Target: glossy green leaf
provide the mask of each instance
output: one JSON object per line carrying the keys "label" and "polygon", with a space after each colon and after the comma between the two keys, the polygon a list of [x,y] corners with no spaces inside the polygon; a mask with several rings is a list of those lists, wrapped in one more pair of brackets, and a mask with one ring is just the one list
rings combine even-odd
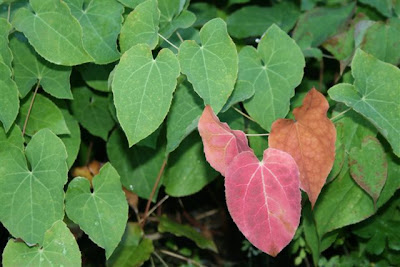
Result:
{"label": "glossy green leaf", "polygon": [[12,26],[6,19],[0,18],[0,62],[3,62],[7,67],[11,69],[11,63],[13,58],[12,55],[11,51],[9,47],[9,41],[8,37],[10,32],[12,28]]}
{"label": "glossy green leaf", "polygon": [[244,106],[251,117],[263,128],[269,131],[273,122],[279,118],[283,118],[288,114],[290,103],[290,99],[294,94],[294,88],[300,84],[303,76],[303,69],[305,65],[304,57],[300,49],[294,41],[283,31],[273,24],[268,30],[258,45],[257,50],[255,48],[248,46],[242,49],[239,54],[239,81],[246,81],[252,84],[255,91],[254,96],[245,102]]}
{"label": "glossy green leaf", "polygon": [[[45,128],[49,129],[54,133],[58,135],[65,134],[71,134],[67,126],[64,118],[60,109],[48,98],[41,94],[37,94],[35,98],[27,124],[25,133],[29,136],[33,135],[40,130]],[[33,92],[21,101],[21,107],[16,122],[22,129],[25,122],[28,111],[33,97]]]}
{"label": "glossy green leaf", "polygon": [[217,18],[210,21],[205,24],[200,31],[200,36],[202,44],[200,46],[194,41],[189,40],[182,43],[180,47],[178,56],[182,71],[187,77],[189,82],[193,84],[195,90],[203,99],[205,104],[209,104],[217,114],[222,108],[232,93],[237,75],[238,67],[238,59],[235,45],[229,36],[226,29],[226,23],[221,19]]}
{"label": "glossy green leaf", "polygon": [[198,247],[204,249],[208,249],[212,251],[217,252],[217,248],[213,241],[207,238],[200,233],[195,229],[188,225],[183,225],[176,222],[172,220],[165,216],[161,216],[158,227],[158,231],[162,233],[167,232],[179,237],[185,237],[195,242]]}
{"label": "glossy green leaf", "polygon": [[70,132],[70,134],[66,134],[62,135],[59,136],[65,145],[68,157],[67,158],[67,164],[70,169],[77,157],[80,148],[81,140],[81,134],[79,125],[77,120],[65,109],[61,109],[61,111],[65,120],[67,126]]}
{"label": "glossy green leaf", "polygon": [[70,66],[80,64],[94,60],[86,51],[83,46],[82,39],[82,29],[78,21],[72,15],[66,3],[58,0],[30,0],[31,10],[27,8],[22,8],[17,11],[12,22],[13,26],[19,31],[23,32],[28,39],[30,43],[40,55],[49,61],[56,64]]}
{"label": "glossy green leaf", "polygon": [[110,113],[108,106],[109,101],[107,96],[103,94],[93,91],[88,88],[83,86],[83,87],[74,88],[73,91],[74,100],[71,105],[71,109],[73,114],[82,126],[86,129],[92,134],[101,138],[107,141],[108,134],[115,124],[115,123]]}
{"label": "glossy green leaf", "polygon": [[179,85],[175,92],[170,111],[168,115],[167,122],[167,146],[166,150],[168,154],[169,153],[176,149],[185,137],[189,135],[193,130],[197,128],[198,121],[202,112],[204,107],[203,103],[201,99],[194,91],[190,83],[186,81]]}
{"label": "glossy green leaf", "polygon": [[[136,146],[129,148],[126,138],[121,130],[115,130],[111,135],[107,143],[107,154],[110,161],[117,170],[121,177],[121,181],[124,187],[140,196],[140,197],[148,199],[149,197],[163,162],[165,154],[165,148],[159,146],[157,150],[146,147]],[[162,183],[159,183],[153,199],[154,202],[157,198],[158,190]]]}
{"label": "glossy green leaf", "polygon": [[31,267],[40,266],[81,266],[81,254],[75,238],[65,223],[60,220],[52,225],[44,234],[43,244],[40,246],[29,247],[23,242],[12,239],[9,240],[3,252],[3,266],[27,266]]}
{"label": "glossy green leaf", "polygon": [[0,120],[2,123],[5,130],[8,131],[12,125],[18,114],[19,106],[18,88],[14,81],[11,78],[12,73],[8,66],[4,63],[0,61],[0,90],[1,94],[0,101]]}
{"label": "glossy green leaf", "polygon": [[374,8],[375,8],[382,14],[387,17],[391,17],[393,15],[393,11],[396,1],[390,0],[360,0],[360,2],[368,5]]}
{"label": "glossy green leaf", "polygon": [[116,68],[112,84],[115,105],[118,119],[128,139],[129,146],[132,146],[152,133],[158,128],[165,118],[169,110],[179,74],[179,63],[175,55],[168,49],[162,49],[158,54],[157,58],[153,59],[151,51],[147,45],[140,44],[133,47],[124,54]]}
{"label": "glossy green leaf", "polygon": [[69,184],[66,196],[66,210],[68,217],[73,221],[78,224],[81,229],[97,244],[106,250],[106,258],[109,258],[121,240],[126,224],[128,217],[128,205],[120,182],[120,178],[117,172],[110,163],[106,163],[100,170],[99,174],[93,177],[92,183],[93,185],[93,192],[91,192],[89,179],[81,177],[74,178]]}
{"label": "glossy green leaf", "polygon": [[196,16],[191,12],[185,9],[181,10],[180,4],[181,0],[158,0],[158,7],[160,11],[160,33],[163,37],[168,38],[179,28],[187,28],[191,26],[196,20]]}
{"label": "glossy green leaf", "polygon": [[82,28],[83,34],[83,46],[97,64],[106,64],[117,60],[120,56],[119,52],[117,49],[117,39],[121,29],[122,21],[123,6],[115,0],[100,1],[92,0],[65,0],[71,10],[72,15],[78,20]]}
{"label": "glossy green leaf", "polygon": [[102,65],[98,65],[90,63],[88,64],[81,65],[77,68],[86,84],[91,88],[100,91],[105,92],[109,92],[110,90],[109,86],[108,85],[108,79],[112,70],[113,70],[115,66],[114,64]]}
{"label": "glossy green leaf", "polygon": [[382,62],[359,49],[355,55],[352,64],[352,74],[355,80],[354,85],[348,84],[339,84],[331,88],[328,92],[330,97],[335,101],[342,102],[367,118],[373,124],[374,124],[384,137],[388,140],[392,147],[395,154],[400,157],[400,122],[399,118],[400,110],[400,86],[400,70],[396,67],[390,64]]}
{"label": "glossy green leaf", "polygon": [[257,36],[259,37],[273,24],[278,25],[283,31],[287,32],[293,28],[300,14],[300,13],[295,4],[288,2],[282,2],[271,7],[246,6],[232,13],[227,19],[228,30],[231,35],[236,38],[244,38]]}
{"label": "glossy green leaf", "polygon": [[129,14],[124,23],[121,30],[119,42],[121,47],[121,51],[124,52],[128,50],[132,47],[138,44],[149,44],[150,49],[154,49],[158,42],[158,33],[159,27],[160,13],[157,7],[157,0],[147,0],[140,4]]}
{"label": "glossy green leaf", "polygon": [[10,41],[10,45],[13,55],[13,60],[14,78],[22,98],[23,98],[31,91],[33,86],[39,81],[43,89],[48,93],[57,98],[73,99],[70,87],[70,81],[71,67],[60,66],[50,63],[37,54],[26,38],[20,34],[15,34]]}
{"label": "glossy green leaf", "polygon": [[[64,216],[64,185],[67,181],[67,174],[68,170],[66,162],[67,155],[65,147],[61,140],[53,133],[48,129],[43,129],[34,135],[24,151],[16,148],[7,147],[9,149],[0,151],[0,204],[0,220],[3,224],[14,237],[19,237],[31,244],[42,244],[45,232],[58,220],[62,220]],[[18,141],[23,145],[23,139]],[[13,128],[16,129],[21,134],[18,128]]]}
{"label": "glossy green leaf", "polygon": [[187,196],[198,192],[218,176],[218,174],[214,169],[210,167],[209,163],[205,160],[202,143],[198,133],[193,133],[186,138],[181,144],[169,157],[168,164],[164,174],[164,178],[163,183],[167,194],[174,197],[178,197]]}
{"label": "glossy green leaf", "polygon": [[139,224],[128,222],[125,232],[120,243],[108,261],[106,266],[125,267],[133,267],[140,266],[149,259],[151,255],[154,250],[153,244],[151,240],[147,238],[143,238],[143,231]]}

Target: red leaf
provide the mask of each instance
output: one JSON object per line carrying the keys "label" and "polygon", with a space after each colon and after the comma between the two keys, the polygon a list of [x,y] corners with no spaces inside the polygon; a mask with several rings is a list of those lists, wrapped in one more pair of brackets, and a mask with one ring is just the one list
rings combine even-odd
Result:
{"label": "red leaf", "polygon": [[227,206],[231,216],[239,229],[250,242],[259,249],[272,256],[276,256],[292,239],[299,224],[301,209],[301,193],[299,189],[299,171],[295,161],[288,153],[275,149],[270,148],[264,151],[263,161],[260,162],[252,151],[243,152],[238,155],[229,166],[226,171],[225,185]]}
{"label": "red leaf", "polygon": [[244,133],[238,130],[231,130],[226,123],[221,123],[217,116],[214,113],[211,107],[207,105],[204,110],[200,118],[198,125],[198,129],[203,141],[205,155],[207,160],[214,169],[218,171],[223,175],[225,175],[225,170],[232,160],[242,151],[251,151],[248,145],[247,139]]}
{"label": "red leaf", "polygon": [[296,121],[285,119],[279,119],[273,123],[269,137],[269,146],[275,148],[288,152],[295,160],[300,170],[300,187],[307,193],[313,207],[333,165],[335,157],[335,150],[336,130],[333,123],[328,119],[326,115],[329,105],[324,96],[313,88],[308,93],[303,101],[303,105],[293,111]]}

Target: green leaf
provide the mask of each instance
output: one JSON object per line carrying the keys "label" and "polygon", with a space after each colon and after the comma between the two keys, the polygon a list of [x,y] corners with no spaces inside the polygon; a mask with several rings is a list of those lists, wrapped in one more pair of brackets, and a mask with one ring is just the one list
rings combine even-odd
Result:
{"label": "green leaf", "polygon": [[[132,47],[138,44],[149,44],[150,49],[154,49],[158,43],[158,32],[159,28],[160,12],[157,7],[157,0],[147,0],[140,4],[129,14],[124,23],[122,27],[119,40],[121,49],[123,53],[128,50]],[[120,59],[123,60],[124,58]]]}
{"label": "green leaf", "polygon": [[8,37],[10,32],[12,28],[12,26],[6,19],[0,18],[0,62],[3,62],[7,67],[11,69],[11,63],[13,58],[12,55],[11,51],[9,47],[9,42]]}
{"label": "green leaf", "polygon": [[303,69],[305,65],[304,57],[300,49],[294,41],[283,31],[279,29],[276,25],[272,25],[267,31],[258,45],[257,50],[253,47],[247,46],[242,49],[239,54],[239,81],[246,81],[252,84],[255,90],[253,97],[246,101],[244,105],[250,116],[263,128],[269,131],[273,122],[279,118],[283,118],[288,114],[290,103],[290,98],[294,96],[294,88],[300,84],[303,76]]}
{"label": "green leaf", "polygon": [[80,73],[82,77],[82,78],[89,87],[99,91],[105,92],[109,92],[110,90],[109,86],[108,85],[108,79],[112,70],[113,70],[115,66],[114,64],[102,65],[98,65],[90,63],[88,64],[81,65],[77,68]]}
{"label": "green leaf", "polygon": [[271,7],[246,6],[232,13],[227,19],[228,30],[231,36],[238,38],[244,38],[256,36],[262,36],[265,31],[273,24],[278,25],[283,31],[287,32],[293,28],[300,14],[299,9],[292,3],[282,2]]}
{"label": "green leaf", "polygon": [[220,111],[228,99],[233,90],[237,75],[238,67],[238,62],[236,49],[235,45],[229,36],[226,29],[226,23],[221,19],[217,18],[210,21],[205,24],[200,31],[200,36],[202,43],[200,47],[196,42],[191,40],[183,42],[180,47],[178,56],[182,71],[187,77],[189,82],[193,84],[195,90],[203,99],[206,104],[210,104],[216,114]]}
{"label": "green leaf", "polygon": [[163,185],[164,183],[166,193],[174,197],[178,197],[187,196],[196,193],[216,178],[218,174],[209,164],[205,159],[201,139],[197,133],[193,133],[185,139],[179,147],[170,155],[164,176]]}
{"label": "green leaf", "polygon": [[[68,170],[66,162],[67,154],[64,145],[60,139],[48,129],[43,129],[34,135],[24,151],[16,148],[9,148],[0,152],[0,204],[0,220],[3,224],[13,236],[22,238],[26,242],[32,244],[42,244],[45,232],[58,220],[62,220],[64,216],[64,185],[67,181],[67,172]],[[15,129],[21,134],[16,126]],[[20,139],[21,144],[19,146],[23,144],[22,140]]]}
{"label": "green leaf", "polygon": [[[247,81],[243,80],[238,80],[236,84],[235,85],[234,89],[228,100],[222,109],[221,112],[225,112],[227,110],[232,106],[238,103],[246,100],[250,98],[254,95],[255,91],[253,84]],[[240,55],[239,53],[239,57],[240,59]]]}
{"label": "green leaf", "polygon": [[72,112],[76,118],[84,128],[88,130],[91,134],[103,138],[101,139],[107,140],[108,134],[115,124],[115,123],[110,113],[108,106],[109,101],[107,96],[97,92],[93,91],[88,88],[83,86],[83,87],[74,88],[73,91],[74,101],[72,101],[71,108]]}
{"label": "green leaf", "polygon": [[99,174],[93,177],[92,183],[93,185],[93,192],[91,192],[89,179],[81,177],[74,178],[70,183],[66,195],[66,211],[69,218],[80,226],[80,227],[90,238],[94,242],[106,250],[106,258],[109,258],[119,243],[124,232],[128,216],[128,205],[120,182],[120,178],[117,172],[110,163],[106,163],[100,170]]}
{"label": "green leaf", "polygon": [[158,148],[157,147],[157,144],[160,133],[163,126],[163,124],[161,124],[160,127],[147,137],[144,139],[143,139],[137,143],[138,146],[142,146],[147,147],[154,149]]}
{"label": "green leaf", "polygon": [[158,7],[160,11],[160,33],[163,37],[168,38],[179,28],[187,28],[191,26],[196,20],[196,16],[192,12],[185,10],[181,10],[180,4],[181,0],[158,0]]}
{"label": "green leaf", "polygon": [[175,55],[168,49],[162,49],[154,60],[151,51],[147,45],[140,44],[133,47],[124,54],[116,68],[112,85],[115,106],[117,111],[117,117],[129,141],[129,146],[132,146],[152,133],[159,127],[165,118],[169,110],[179,74],[179,63]]}
{"label": "green leaf", "polygon": [[71,10],[72,15],[79,21],[83,31],[83,46],[97,64],[106,64],[117,60],[120,56],[119,52],[117,49],[117,39],[121,29],[123,19],[122,14],[124,9],[121,4],[114,0],[103,1],[87,0],[65,0]]}
{"label": "green leaf", "polygon": [[193,130],[197,128],[198,121],[202,112],[204,107],[203,103],[201,99],[193,90],[191,84],[185,81],[180,84],[176,90],[169,114],[167,120],[167,145],[166,152],[169,153],[175,150],[186,136],[188,136]]}
{"label": "green leaf", "polygon": [[196,2],[198,3],[194,3],[189,6],[189,10],[193,12],[196,16],[197,18],[193,26],[196,27],[200,27],[207,23],[209,21],[217,17],[218,17],[218,10],[216,6],[208,3],[200,2]]}
{"label": "green leaf", "polygon": [[167,232],[179,237],[183,236],[195,242],[198,247],[204,249],[208,249],[212,251],[217,252],[217,248],[213,241],[205,237],[195,229],[188,225],[183,225],[176,222],[170,219],[164,215],[164,216],[160,217],[160,221],[158,227],[158,231],[162,233]]}
{"label": "green leaf", "polygon": [[3,128],[0,128],[0,153],[6,152],[9,149],[14,149],[20,150],[23,154],[24,148],[24,139],[22,136],[20,128],[16,125],[14,124],[7,133],[5,132]]}
{"label": "green leaf", "polygon": [[0,105],[0,119],[6,132],[9,130],[17,116],[18,115],[19,105],[18,89],[16,84],[11,78],[12,73],[7,65],[0,61],[0,88],[1,92]]}
{"label": "green leaf", "polygon": [[391,17],[393,14],[394,4],[395,6],[396,1],[390,0],[360,0],[360,2],[368,5],[375,8],[377,10],[382,14],[387,17]]}
{"label": "green leaf", "polygon": [[[193,40],[199,43],[201,42],[199,32],[200,31],[192,27],[188,27],[190,28],[182,29],[178,29],[175,34],[174,34],[167,40],[173,44],[178,47],[179,47],[183,39],[184,40]],[[174,52],[178,53],[178,50],[177,50],[170,44],[166,42],[162,42],[160,46],[164,48],[168,48],[172,50]],[[180,37],[178,35],[179,33]],[[181,36],[182,40],[180,38]]]}
{"label": "green leaf", "polygon": [[43,89],[48,93],[57,98],[73,99],[70,87],[70,81],[71,67],[60,66],[50,63],[38,55],[22,34],[14,34],[10,41],[10,45],[13,55],[13,60],[14,78],[22,98],[24,98],[31,90],[33,86],[39,81]]}
{"label": "green leaf", "polygon": [[400,159],[395,156],[393,156],[395,155],[391,153],[387,155],[388,169],[388,173],[387,177],[386,182],[382,190],[376,206],[379,208],[383,206],[394,194],[400,187]]}
{"label": "green leaf", "polygon": [[61,109],[61,111],[65,120],[67,126],[70,131],[70,133],[68,136],[67,134],[59,136],[61,140],[62,140],[66,148],[67,154],[68,154],[67,161],[68,168],[71,168],[77,157],[80,148],[81,138],[80,128],[77,120],[65,109]]}
{"label": "green leaf", "polygon": [[[249,145],[253,150],[256,156],[261,160],[263,157],[264,150],[268,148],[268,140],[267,136],[248,136]],[[249,120],[247,129],[249,134],[264,134],[267,132],[262,128],[256,123],[252,121],[250,121]]]}
{"label": "green leaf", "polygon": [[390,64],[382,62],[370,55],[358,49],[354,57],[352,64],[352,74],[355,80],[354,85],[346,84],[339,84],[331,88],[328,92],[330,97],[335,101],[342,102],[367,118],[381,133],[390,143],[396,156],[400,156],[400,122],[399,118],[400,110],[400,86],[400,70],[396,67]]}
{"label": "green leaf", "polygon": [[50,62],[60,65],[65,65],[70,66],[80,64],[94,60],[85,50],[82,43],[82,29],[78,21],[72,15],[66,3],[58,0],[30,0],[30,4],[32,11],[27,8],[22,8],[17,11],[12,22],[13,26],[19,31],[23,32],[28,39],[30,43],[40,55]]}
{"label": "green leaf", "polygon": [[153,244],[151,240],[147,238],[143,238],[143,231],[139,224],[128,222],[125,232],[120,243],[108,261],[106,266],[127,267],[133,267],[140,266],[149,259],[151,255],[154,250]]}
{"label": "green leaf", "polygon": [[344,127],[343,123],[338,123],[336,124],[335,125],[336,131],[335,154],[335,160],[330,173],[329,174],[327,178],[326,183],[328,183],[337,177],[341,171],[343,167],[346,157],[347,157],[345,148],[344,139]]}
{"label": "green leaf", "polygon": [[144,2],[146,0],[117,0],[125,6],[133,9],[137,7],[140,3]]}
{"label": "green leaf", "polygon": [[[165,156],[165,148],[159,145],[156,151],[147,147],[136,146],[129,148],[125,137],[122,131],[120,129],[113,131],[107,143],[107,154],[110,161],[117,170],[121,177],[121,182],[125,188],[135,193],[140,197],[148,199],[154,185]],[[158,190],[162,184],[159,183],[152,201],[157,199]]]}
{"label": "green leaf", "polygon": [[[36,94],[29,118],[27,123],[26,128],[25,134],[29,136],[33,135],[40,130],[46,128],[50,130],[57,135],[66,134],[70,134],[70,133],[60,109],[48,98],[40,94]],[[22,129],[25,122],[28,111],[33,97],[33,92],[21,101],[21,107],[16,122]]]}
{"label": "green leaf", "polygon": [[[350,169],[350,173],[353,178],[359,185],[362,188],[372,197],[375,204],[381,192],[381,191],[385,184],[387,175],[387,163],[385,154],[383,148],[377,139],[369,136],[363,139],[361,148],[355,147],[351,149],[349,157]],[[370,161],[373,157],[374,161]]]}
{"label": "green leaf", "polygon": [[365,34],[361,47],[364,51],[371,54],[380,60],[396,65],[400,64],[400,54],[399,50],[400,36],[400,18],[392,18],[385,22],[376,22],[375,24],[368,28]]}
{"label": "green leaf", "polygon": [[81,254],[77,243],[73,235],[64,222],[60,220],[51,225],[53,226],[44,233],[44,238],[42,246],[29,247],[25,243],[11,239],[8,242],[3,253],[3,265],[6,266],[33,266],[31,267],[40,266],[81,266]]}

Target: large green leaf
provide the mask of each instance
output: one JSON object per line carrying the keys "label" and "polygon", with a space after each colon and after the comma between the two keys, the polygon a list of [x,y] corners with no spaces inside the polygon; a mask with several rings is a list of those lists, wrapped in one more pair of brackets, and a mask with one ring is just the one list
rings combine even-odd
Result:
{"label": "large green leaf", "polygon": [[150,48],[144,44],[140,44],[133,47],[124,54],[116,68],[112,84],[115,105],[118,119],[128,139],[129,146],[135,144],[149,135],[158,128],[165,118],[169,110],[179,74],[179,63],[175,55],[168,49],[162,49],[154,60]]}
{"label": "large green leaf", "polygon": [[44,238],[42,246],[29,247],[25,243],[11,239],[8,242],[3,253],[3,260],[2,262],[5,267],[10,266],[27,266],[31,267],[42,266],[81,266],[81,254],[77,243],[73,235],[64,222],[60,220],[53,224],[51,228],[44,233]]}
{"label": "large green leaf", "polygon": [[0,90],[1,94],[0,101],[0,120],[2,123],[5,130],[8,131],[12,125],[18,114],[19,106],[18,88],[14,81],[11,78],[12,73],[8,66],[2,62],[0,62]]}
{"label": "large green leaf", "polygon": [[6,19],[0,18],[0,62],[2,62],[8,67],[11,69],[12,55],[11,51],[9,47],[9,42],[8,37],[10,32],[12,28],[12,26]]}
{"label": "large green leaf", "polygon": [[204,107],[203,103],[201,99],[194,91],[190,83],[186,81],[180,84],[176,90],[169,114],[167,120],[167,153],[169,153],[176,149],[185,137],[189,135],[193,130],[197,128],[198,121],[202,112]]}
{"label": "large green leaf", "polygon": [[149,259],[151,255],[154,250],[153,244],[151,240],[147,238],[143,238],[143,231],[139,224],[128,222],[125,232],[120,243],[108,261],[106,266],[125,267],[133,267],[140,266]]}
{"label": "large green leaf", "polygon": [[[121,177],[121,181],[125,188],[135,193],[140,197],[148,199],[154,185],[165,156],[165,149],[159,145],[157,150],[153,150],[152,148],[138,146],[136,145],[129,149],[126,138],[121,130],[115,130],[111,135],[107,143],[107,154],[110,161],[117,170]],[[157,199],[158,190],[162,183],[159,183],[153,201]]]}
{"label": "large green leaf", "polygon": [[80,148],[81,141],[81,137],[80,128],[77,120],[65,109],[61,109],[64,118],[67,126],[70,132],[70,134],[66,134],[62,135],[59,136],[65,145],[68,156],[67,159],[67,164],[69,168],[72,166],[76,159]]}
{"label": "large green leaf", "polygon": [[71,108],[74,115],[81,125],[86,129],[92,134],[101,138],[107,141],[108,133],[113,127],[115,123],[112,117],[108,107],[109,101],[107,96],[97,92],[93,91],[88,88],[83,86],[83,87],[74,88],[73,91],[74,100],[72,103]]}
{"label": "large green leaf", "polygon": [[23,32],[31,44],[39,54],[47,60],[55,64],[71,66],[80,64],[94,60],[86,51],[83,46],[82,39],[82,29],[78,21],[72,15],[66,3],[58,0],[30,0],[30,5],[32,9],[22,8],[17,11],[12,22],[13,26],[19,31]]}
{"label": "large green leaf", "polygon": [[14,34],[13,38],[10,41],[10,45],[13,55],[13,60],[14,78],[22,98],[26,96],[31,90],[33,85],[34,85],[39,81],[43,89],[48,93],[55,97],[60,98],[72,99],[72,95],[70,87],[70,81],[71,67],[60,66],[50,63],[37,54],[33,48],[22,34]]}
{"label": "large green leaf", "polygon": [[210,21],[205,24],[200,31],[200,36],[202,44],[199,46],[196,42],[191,40],[183,42],[180,47],[178,56],[183,73],[187,75],[188,81],[192,83],[196,92],[202,97],[205,103],[210,105],[217,114],[222,108],[231,94],[236,80],[238,69],[238,62],[237,53],[235,45],[227,33],[226,24],[222,19],[217,18]]}
{"label": "large green leaf", "polygon": [[[68,170],[66,162],[67,154],[64,145],[60,139],[48,129],[43,129],[34,135],[24,151],[9,146],[5,149],[0,151],[0,220],[3,224],[13,236],[22,238],[26,242],[33,244],[37,243],[42,244],[45,232],[58,220],[62,220],[64,216],[64,185],[67,181],[67,172]],[[16,126],[14,129],[21,135],[20,131]],[[21,138],[19,141],[22,146],[23,142]]]}
{"label": "large green leaf", "polygon": [[80,226],[81,229],[97,244],[106,250],[106,257],[109,258],[120,241],[125,229],[126,224],[128,217],[128,205],[120,182],[120,178],[117,172],[110,163],[106,163],[100,170],[99,174],[93,177],[92,183],[93,185],[93,192],[91,192],[89,179],[81,177],[74,178],[70,183],[66,195],[66,211],[69,218]]}
{"label": "large green leaf", "polygon": [[160,11],[160,33],[163,37],[168,38],[179,28],[187,28],[191,26],[196,20],[196,16],[191,12],[184,9],[182,10],[181,4],[182,0],[158,0],[158,7]]}
{"label": "large green leaf", "polygon": [[123,6],[115,0],[102,1],[92,0],[65,0],[71,10],[72,15],[79,21],[83,31],[83,46],[97,64],[104,64],[112,62],[118,59],[120,55],[117,49],[117,39],[121,29],[122,21]]}
{"label": "large green leaf", "polygon": [[297,7],[293,3],[285,2],[280,3],[272,6],[273,7],[246,6],[232,13],[227,19],[228,30],[231,35],[236,38],[244,38],[256,36],[260,36],[273,24],[277,25],[286,32],[292,29],[295,24],[300,13]]}
{"label": "large green leaf", "polygon": [[384,137],[388,140],[392,147],[395,154],[400,157],[400,121],[399,117],[400,111],[400,86],[400,70],[396,67],[390,64],[383,62],[364,52],[358,48],[352,63],[352,74],[355,80],[354,85],[348,84],[339,84],[331,88],[328,92],[330,97],[335,101],[342,102],[367,118],[373,124],[374,124]]}
{"label": "large green leaf", "polygon": [[273,24],[267,31],[258,45],[257,50],[255,48],[248,46],[242,49],[239,54],[239,75],[238,80],[249,82],[245,85],[252,85],[255,91],[253,97],[246,101],[244,105],[250,116],[263,128],[269,131],[273,122],[279,118],[283,118],[288,114],[290,103],[290,99],[294,94],[294,88],[300,84],[303,76],[303,69],[305,65],[304,57],[300,49],[294,41],[283,31]]}
{"label": "large green leaf", "polygon": [[124,52],[128,50],[133,46],[143,43],[149,45],[150,49],[154,49],[158,42],[158,33],[159,27],[160,13],[157,7],[157,0],[147,0],[140,4],[129,14],[124,23],[122,27],[119,42],[120,40],[121,51]]}
{"label": "large green leaf", "polygon": [[166,193],[171,196],[178,197],[187,196],[198,192],[218,176],[218,174],[209,164],[205,159],[201,139],[196,131],[186,138],[178,148],[170,155],[167,167],[164,176],[163,184],[164,184]]}

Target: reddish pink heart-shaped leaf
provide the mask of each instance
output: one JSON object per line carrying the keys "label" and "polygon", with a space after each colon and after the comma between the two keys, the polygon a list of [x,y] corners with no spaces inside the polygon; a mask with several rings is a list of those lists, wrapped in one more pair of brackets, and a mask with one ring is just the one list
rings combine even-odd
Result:
{"label": "reddish pink heart-shaped leaf", "polygon": [[238,154],[243,151],[252,151],[248,145],[247,139],[244,133],[238,130],[231,130],[226,123],[221,123],[217,116],[214,113],[211,107],[207,105],[204,110],[200,118],[198,125],[198,129],[203,141],[205,155],[207,160],[214,169],[218,171],[223,175],[225,175],[225,171],[227,167]]}
{"label": "reddish pink heart-shaped leaf", "polygon": [[226,170],[225,185],[227,206],[231,216],[239,229],[250,242],[259,249],[272,256],[276,256],[292,239],[299,224],[301,211],[301,194],[299,186],[299,171],[295,161],[288,153],[272,148],[270,148],[264,151],[263,160],[260,162],[252,151],[241,152],[233,161]]}

